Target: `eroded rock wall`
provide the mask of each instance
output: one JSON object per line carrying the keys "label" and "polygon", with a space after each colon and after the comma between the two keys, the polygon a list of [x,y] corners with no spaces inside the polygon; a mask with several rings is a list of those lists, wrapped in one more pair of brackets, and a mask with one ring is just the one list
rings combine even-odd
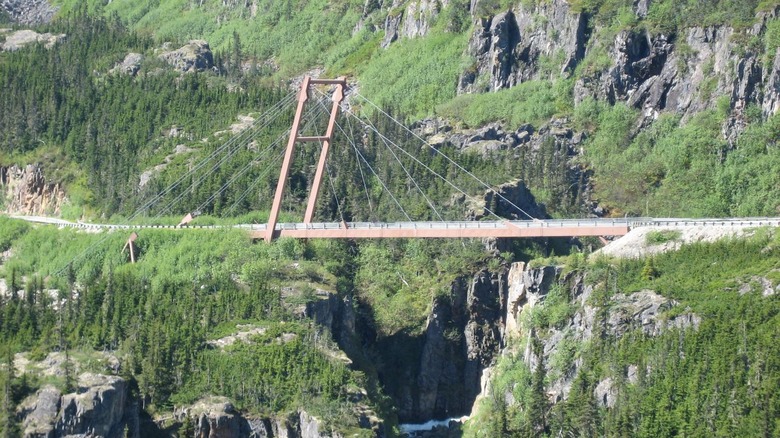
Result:
{"label": "eroded rock wall", "polygon": [[22,167],[16,166],[0,167],[0,210],[8,214],[35,215],[58,215],[63,205],[66,201],[66,196],[60,184],[47,182],[42,166],[33,164]]}
{"label": "eroded rock wall", "polygon": [[0,6],[10,17],[13,21],[27,25],[35,25],[47,23],[51,21],[59,7],[52,6],[48,0],[0,0]]}
{"label": "eroded rock wall", "polygon": [[[662,112],[673,112],[688,118],[699,112],[728,103],[729,117],[723,127],[724,137],[733,142],[746,125],[745,109],[751,104],[761,108],[764,118],[776,114],[780,108],[778,77],[780,52],[763,54],[763,48],[747,43],[762,38],[771,20],[778,20],[779,6],[757,13],[755,25],[746,29],[736,29],[725,25],[682,29],[676,34],[651,33],[641,27],[612,33],[602,27],[586,13],[575,10],[566,0],[552,0],[529,6],[521,4],[491,16],[474,18],[476,24],[466,53],[474,60],[461,74],[458,86],[459,93],[485,92],[508,88],[532,79],[551,79],[570,76],[578,66],[590,56],[591,60],[579,73],[574,88],[575,104],[591,97],[611,103],[624,102],[643,111],[647,121],[653,120]],[[646,17],[649,2],[640,1],[633,4],[636,17]]]}
{"label": "eroded rock wall", "polygon": [[377,347],[380,355],[380,377],[384,382],[385,391],[394,399],[400,422],[424,422],[434,418],[442,419],[467,414],[481,388],[480,383],[483,369],[490,365],[502,346],[504,305],[506,293],[506,271],[492,272],[481,270],[475,274],[458,278],[452,283],[450,294],[436,299],[422,335],[416,336],[400,334],[381,341]]}
{"label": "eroded rock wall", "polygon": [[17,415],[21,420],[22,432],[25,437],[47,437],[74,436],[118,438],[128,436],[138,437],[137,416],[127,409],[129,401],[126,381],[121,377],[90,373],[83,373],[78,378],[76,391],[64,394],[58,389],[51,385],[44,386],[35,394],[24,401],[17,409]]}

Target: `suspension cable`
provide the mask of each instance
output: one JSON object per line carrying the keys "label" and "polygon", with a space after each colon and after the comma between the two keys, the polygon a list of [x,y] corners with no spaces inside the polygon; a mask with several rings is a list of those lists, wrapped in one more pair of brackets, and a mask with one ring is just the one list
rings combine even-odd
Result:
{"label": "suspension cable", "polygon": [[[429,198],[420,187],[417,182],[412,176],[395,152],[390,148],[385,139],[380,137],[384,145],[402,168],[407,177],[414,185],[423,197],[436,216],[438,217],[440,221],[444,221],[442,217],[439,213],[435,206]],[[376,131],[376,128],[371,124],[373,129]]]}
{"label": "suspension cable", "polygon": [[[368,203],[369,207],[369,213],[373,215],[373,209],[371,197],[370,197],[360,159],[356,153],[355,157],[358,167],[364,189]],[[350,133],[348,138],[354,138],[354,132],[351,120],[347,116],[347,121]]]}
{"label": "suspension cable", "polygon": [[341,126],[337,121],[335,124],[336,126],[348,140],[353,149],[358,157],[363,160],[363,161],[382,186],[384,190],[388,193],[402,213],[406,217],[407,221],[411,222],[412,220],[403,208],[397,199],[385,184],[367,160],[359,150],[355,144],[351,137],[349,137]]}
{"label": "suspension cable", "polygon": [[[350,110],[344,111],[354,118],[365,127],[371,130],[379,136],[385,138],[388,142],[422,166],[427,170],[452,187],[460,193],[468,198],[469,197],[468,193],[463,190],[452,182],[406,151],[391,140],[359,118]],[[489,213],[502,221],[505,218],[502,218],[485,205],[483,208]]]}
{"label": "suspension cable", "polygon": [[293,91],[258,118],[249,129],[244,130],[238,135],[233,137],[207,157],[202,160],[195,166],[176,180],[165,189],[136,210],[136,211],[127,221],[131,221],[176,188],[180,184],[191,175],[199,170],[225,150],[233,146],[234,143],[241,141],[246,137],[269,126],[282,114],[286,106],[294,99],[295,94]]}
{"label": "suspension cable", "polygon": [[[204,173],[201,173],[198,178],[193,184],[193,186],[201,184],[224,164],[230,160],[236,153],[248,144],[248,138],[243,141],[243,142],[236,145],[217,162],[212,165],[211,169]],[[187,194],[186,190],[180,193],[176,198],[159,211],[155,218],[162,216],[165,213],[170,211],[172,207],[180,202]]]}
{"label": "suspension cable", "polygon": [[[266,111],[247,129],[243,131],[238,135],[233,137],[207,157],[202,160],[198,165],[141,206],[126,220],[129,223],[181,183],[187,176],[205,165],[234,142],[253,131],[259,131],[269,126],[284,112],[285,108],[295,97],[297,93],[292,91]],[[73,257],[58,270],[53,275],[60,276],[70,266],[72,267],[73,263],[87,255],[104,242],[110,237],[110,233],[106,233],[106,235],[86,248],[81,252]],[[261,122],[264,122],[261,127]]]}
{"label": "suspension cable", "polygon": [[395,123],[422,142],[431,149],[462,171],[484,186],[484,187],[493,192],[500,198],[506,202],[533,221],[540,221],[502,195],[496,190],[472,173],[443,153],[431,145],[416,133],[403,124],[391,115],[386,112],[374,103],[356,91],[355,95],[361,98],[381,113],[390,119]]}
{"label": "suspension cable", "polygon": [[[239,202],[243,200],[248,194],[270,170],[271,166],[268,166],[264,172],[252,183],[232,205],[227,212],[228,213],[232,212]],[[310,127],[316,120],[316,114],[308,113],[303,128],[304,131]],[[279,144],[283,138],[289,136],[291,129],[288,129],[279,136],[274,142],[271,147],[272,148]],[[285,151],[284,148],[276,157],[272,158],[271,163],[275,163],[277,159],[284,155]],[[257,157],[252,162],[256,161],[261,157]],[[270,149],[267,148],[264,152]]]}

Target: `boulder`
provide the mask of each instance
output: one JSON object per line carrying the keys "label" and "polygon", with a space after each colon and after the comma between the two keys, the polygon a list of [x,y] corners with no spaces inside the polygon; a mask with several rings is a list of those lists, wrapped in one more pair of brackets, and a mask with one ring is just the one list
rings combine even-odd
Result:
{"label": "boulder", "polygon": [[31,30],[19,30],[17,31],[11,32],[6,35],[4,43],[0,44],[0,50],[5,51],[16,51],[30,44],[37,43],[43,43],[48,50],[67,36],[64,34],[59,34],[45,33],[41,34]]}
{"label": "boulder", "polygon": [[127,397],[127,385],[124,379],[114,376],[90,373],[82,373],[78,379],[78,392],[62,395],[60,409],[56,425],[57,436],[70,435],[101,436],[109,437],[120,436],[124,425],[122,421]]}
{"label": "boulder", "polygon": [[125,74],[135,76],[140,69],[141,68],[141,64],[144,58],[142,54],[136,53],[128,53],[123,60],[116,65],[110,72]]}
{"label": "boulder", "polygon": [[49,0],[0,0],[0,9],[4,10],[14,22],[26,25],[38,25],[50,22],[59,8],[50,4]]}
{"label": "boulder", "polygon": [[213,68],[214,62],[212,53],[208,43],[202,40],[192,40],[187,44],[176,50],[162,53],[159,57],[177,70],[183,72],[191,72],[207,70]]}

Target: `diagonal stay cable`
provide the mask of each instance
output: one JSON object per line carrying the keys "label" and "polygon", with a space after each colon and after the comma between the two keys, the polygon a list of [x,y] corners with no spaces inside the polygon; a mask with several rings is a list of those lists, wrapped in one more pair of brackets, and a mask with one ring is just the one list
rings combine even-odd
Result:
{"label": "diagonal stay cable", "polygon": [[[442,217],[439,213],[434,204],[420,187],[417,182],[412,176],[406,167],[401,161],[398,156],[387,143],[387,142],[384,138],[380,137],[385,146],[401,167],[409,180],[411,181],[423,197],[436,216],[438,217],[440,221],[444,221]],[[376,128],[369,122],[367,122],[371,124],[372,128],[376,131]]]}
{"label": "diagonal stay cable", "polygon": [[218,191],[214,193],[205,201],[199,205],[196,211],[200,211],[219,196],[223,194],[227,189],[231,185],[237,180],[244,175],[253,167],[257,164],[259,159],[263,158],[273,147],[277,145],[276,142],[269,147],[263,150],[258,156],[251,160],[241,169],[233,174],[230,179],[223,184]]}
{"label": "diagonal stay cable", "polygon": [[[386,136],[380,136],[380,138],[387,149],[393,156],[398,163],[404,171],[408,178],[414,185],[423,197],[440,221],[444,221],[441,215],[433,203],[430,199],[420,187],[417,182],[410,173],[401,161],[397,154],[393,150],[388,143]],[[377,128],[370,121],[366,123],[368,123],[375,132],[378,132]],[[402,150],[403,149],[396,145],[395,146]]]}
{"label": "diagonal stay cable", "polygon": [[333,178],[328,165],[326,161],[325,165],[329,183],[332,193],[333,197],[334,197],[341,221],[345,223],[345,220],[341,206],[340,201],[337,195],[333,181]]}
{"label": "diagonal stay cable", "polygon": [[359,150],[355,144],[351,137],[349,137],[341,126],[337,121],[335,124],[336,126],[348,140],[353,149],[358,157],[363,160],[363,161],[374,176],[377,180],[381,184],[383,188],[390,196],[396,205],[409,222],[413,221],[403,208],[398,200],[389,189],[382,180],[367,160]]}
{"label": "diagonal stay cable", "polygon": [[[248,145],[252,137],[244,137],[241,141],[234,144],[231,147],[219,160],[212,165],[210,169],[198,176],[197,180],[193,182],[193,186],[198,186],[214,173],[224,164],[234,157],[236,153]],[[177,197],[162,208],[154,217],[158,218],[165,213],[170,211],[172,207],[179,203],[188,194],[188,190],[183,190]],[[188,175],[193,174],[190,171]]]}
{"label": "diagonal stay cable", "polygon": [[[437,172],[393,142],[383,134],[370,126],[363,121],[350,110],[345,110],[349,115],[354,118],[365,127],[371,130],[379,136],[386,138],[388,142],[422,166],[427,170],[452,187],[457,191],[468,198],[469,197],[468,193],[463,190],[455,184]],[[504,218],[502,218],[486,206],[482,207],[489,213],[499,219],[504,221]]]}
{"label": "diagonal stay cable", "polygon": [[[368,190],[366,181],[365,176],[363,171],[363,167],[357,154],[356,153],[355,157],[358,167],[364,189],[368,203],[369,207],[369,213],[373,215],[373,210],[372,201]],[[350,133],[348,138],[354,138],[354,130],[351,121],[348,117],[347,120],[348,126]]]}
{"label": "diagonal stay cable", "polygon": [[267,127],[281,115],[286,107],[295,98],[295,93],[292,92],[268,110],[256,120],[250,128],[244,130],[238,135],[233,137],[201,161],[195,166],[172,183],[165,189],[136,210],[136,211],[127,221],[131,221],[172,191],[180,184],[194,173],[198,171],[225,150],[232,147],[234,143],[245,140],[245,138]]}
{"label": "diagonal stay cable", "polygon": [[400,126],[442,157],[478,182],[486,188],[494,193],[503,200],[533,221],[538,221],[540,220],[532,216],[524,210],[502,195],[489,185],[475,175],[453,160],[447,155],[435,148],[413,131],[399,121],[391,115],[386,112],[374,103],[358,92],[355,92],[355,95],[361,98],[374,108]]}
{"label": "diagonal stay cable", "polygon": [[[258,175],[254,182],[248,186],[246,190],[238,197],[228,209],[225,213],[225,215],[230,215],[241,202],[255,189],[266,175],[270,172],[273,167],[269,165]],[[268,161],[269,164],[274,164],[285,155],[285,150],[283,149]]]}
{"label": "diagonal stay cable", "polygon": [[[284,112],[285,108],[295,97],[297,93],[293,91],[264,112],[252,125],[237,136],[233,137],[227,142],[207,157],[202,160],[198,165],[141,206],[127,219],[128,223],[135,219],[151,206],[172,190],[192,173],[199,168],[205,165],[225,149],[238,138],[266,128]],[[102,238],[90,245],[72,258],[53,274],[56,276],[62,275],[69,266],[72,267],[73,263],[84,257],[109,238],[111,234],[107,233]],[[263,122],[262,126],[259,125]]]}
{"label": "diagonal stay cable", "polygon": [[[269,165],[258,177],[241,195],[231,206],[226,213],[229,214],[236,208],[239,203],[245,199],[248,195],[261,181],[264,176],[270,171],[271,167]],[[304,125],[303,130],[306,131],[317,118],[310,114],[306,116],[308,119]],[[289,129],[279,136],[275,142],[281,141],[285,137],[289,136],[291,129]],[[283,148],[282,151],[275,157],[271,159],[270,163],[274,163],[285,154],[285,150]]]}
{"label": "diagonal stay cable", "polygon": [[[196,209],[200,210],[214,200],[226,190],[232,184],[239,178],[249,171],[253,166],[255,164],[268,153],[280,144],[284,138],[288,135],[290,130],[287,130],[280,135],[267,147],[252,160],[240,170],[233,175],[218,191],[213,194]],[[305,129],[310,125],[312,121],[316,119],[315,115],[309,114],[304,129]]]}

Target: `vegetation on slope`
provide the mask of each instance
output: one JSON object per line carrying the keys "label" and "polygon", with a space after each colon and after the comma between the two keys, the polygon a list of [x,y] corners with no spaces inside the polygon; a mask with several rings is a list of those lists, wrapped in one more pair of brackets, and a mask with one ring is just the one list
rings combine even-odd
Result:
{"label": "vegetation on slope", "polygon": [[726,116],[724,111],[705,111],[684,124],[673,114],[664,114],[648,128],[634,135],[637,112],[621,104],[611,107],[589,99],[574,110],[574,122],[583,127],[589,126],[594,133],[587,145],[583,159],[594,171],[596,195],[604,205],[618,212],[659,217],[681,217],[774,216],[780,214],[780,144],[780,114],[765,120],[761,119],[759,107],[749,108],[748,113],[753,113],[752,123],[738,139],[734,151],[721,135],[721,128]]}
{"label": "vegetation on slope", "polygon": [[[137,264],[128,263],[128,252],[119,252],[127,236],[122,233],[89,233],[32,225],[0,217],[0,249],[11,249],[11,256],[0,268],[9,290],[23,291],[19,295],[9,294],[0,301],[0,350],[6,354],[27,350],[38,359],[53,351],[84,350],[115,350],[122,363],[122,376],[132,381],[149,412],[164,411],[174,404],[191,403],[206,394],[228,396],[242,411],[264,415],[282,414],[302,407],[340,429],[356,426],[349,395],[361,388],[372,388],[370,367],[365,373],[354,371],[331,352],[337,349],[329,334],[302,318],[300,307],[316,301],[315,287],[341,297],[354,296],[367,313],[360,316],[382,337],[402,331],[413,335],[420,332],[434,297],[446,293],[455,275],[483,262],[485,255],[479,242],[385,241],[356,245],[339,241],[300,241],[283,239],[271,244],[252,244],[242,231],[220,230],[144,230],[136,242]],[[207,342],[236,332],[242,325],[264,329],[247,344],[238,343],[220,350]],[[13,390],[15,403],[42,384],[32,376],[17,375],[3,381]],[[386,418],[390,418],[389,407],[377,390],[371,390],[371,403]]]}
{"label": "vegetation on slope", "polygon": [[[686,245],[679,251],[655,256],[651,259],[627,260],[596,259],[584,265],[575,258],[570,258],[568,269],[582,270],[586,282],[595,287],[590,303],[597,307],[594,327],[602,327],[611,296],[650,289],[679,303],[662,316],[667,319],[683,312],[693,312],[702,318],[698,328],[669,328],[656,338],[643,333],[640,326],[619,337],[601,329],[587,345],[559,343],[559,354],[544,368],[529,369],[522,359],[523,344],[514,346],[519,353],[505,356],[499,362],[491,396],[482,402],[480,412],[469,425],[468,436],[526,436],[530,434],[545,436],[571,435],[576,436],[774,436],[779,430],[780,401],[776,389],[780,381],[780,350],[776,341],[780,327],[780,294],[765,296],[761,277],[770,282],[773,290],[780,284],[780,235],[759,229],[751,239]],[[565,327],[574,313],[568,292],[568,285],[564,283],[553,288],[546,300],[525,319],[524,333],[534,332],[543,340],[548,327]],[[567,400],[550,405],[544,386],[566,373],[574,362],[582,360]],[[595,387],[606,378],[612,378],[616,396],[614,408],[603,407],[594,394]],[[626,378],[629,365],[638,370],[635,383]],[[508,404],[506,394],[510,392],[515,403]],[[530,348],[537,349],[538,340]]]}

